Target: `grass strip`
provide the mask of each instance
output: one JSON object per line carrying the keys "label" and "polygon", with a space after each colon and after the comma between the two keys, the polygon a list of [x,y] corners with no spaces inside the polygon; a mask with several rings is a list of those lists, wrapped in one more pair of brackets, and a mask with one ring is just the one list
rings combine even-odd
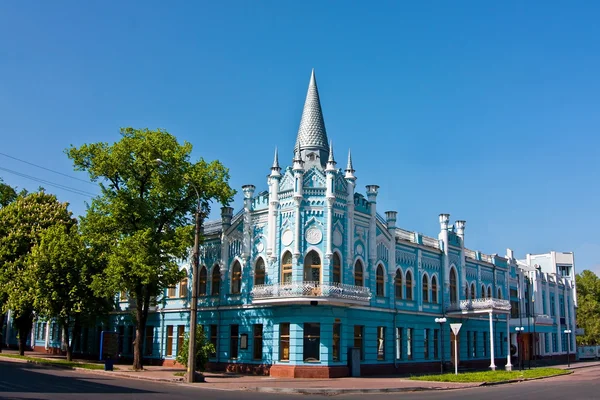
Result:
{"label": "grass strip", "polygon": [[476,383],[480,383],[484,382],[491,383],[506,381],[556,376],[570,373],[570,371],[556,368],[534,368],[534,369],[519,371],[502,371],[504,370],[460,373],[456,375],[452,373],[445,374],[429,375],[411,376],[410,380],[445,382]]}
{"label": "grass strip", "polygon": [[83,363],[71,361],[61,360],[52,360],[41,358],[36,357],[22,356],[14,354],[8,354],[0,353],[0,357],[8,358],[19,359],[25,360],[33,363],[46,365],[57,366],[67,368],[81,368],[95,370],[99,370],[104,369],[104,366],[100,364],[87,363]]}

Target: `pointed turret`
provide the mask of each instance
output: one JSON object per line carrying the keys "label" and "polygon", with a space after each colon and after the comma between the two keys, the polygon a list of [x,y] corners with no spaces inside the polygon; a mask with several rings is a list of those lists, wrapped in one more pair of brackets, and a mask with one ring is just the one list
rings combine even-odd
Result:
{"label": "pointed turret", "polygon": [[280,169],[278,158],[278,151],[277,146],[275,149],[274,160],[273,164],[271,168],[271,176],[276,176],[280,175],[281,167]]}
{"label": "pointed turret", "polygon": [[326,169],[328,171],[335,171],[336,162],[334,158],[333,147],[333,145],[331,141],[329,148],[329,156]]}
{"label": "pointed turret", "polygon": [[321,166],[325,167],[325,161],[329,151],[328,140],[323,117],[315,74],[313,68],[310,80],[301,120],[296,143],[296,147],[300,150],[301,158],[306,161],[320,161]]}
{"label": "pointed turret", "polygon": [[352,162],[351,152],[349,149],[348,156],[347,166],[345,172],[346,172],[345,177],[347,179],[356,179],[356,177],[354,175],[355,170],[354,170]]}
{"label": "pointed turret", "polygon": [[293,166],[293,170],[304,170],[304,162],[301,157],[299,147],[297,143],[294,151]]}

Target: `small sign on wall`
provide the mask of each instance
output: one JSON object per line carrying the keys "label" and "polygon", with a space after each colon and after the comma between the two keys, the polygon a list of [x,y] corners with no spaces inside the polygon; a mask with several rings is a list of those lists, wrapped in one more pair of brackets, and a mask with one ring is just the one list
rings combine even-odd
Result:
{"label": "small sign on wall", "polygon": [[240,339],[240,349],[245,350],[248,348],[248,335],[246,334],[241,334]]}

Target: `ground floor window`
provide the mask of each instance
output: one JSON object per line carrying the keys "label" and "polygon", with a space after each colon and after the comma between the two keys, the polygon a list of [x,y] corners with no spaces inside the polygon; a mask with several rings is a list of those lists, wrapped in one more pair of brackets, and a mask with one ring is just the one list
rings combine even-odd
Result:
{"label": "ground floor window", "polygon": [[153,354],[154,331],[154,326],[147,326],[146,328],[145,343],[145,355],[149,356]]}
{"label": "ground floor window", "polygon": [[472,346],[471,331],[467,331],[467,355],[468,357],[472,357]]}
{"label": "ground floor window", "polygon": [[438,359],[439,357],[439,331],[438,329],[434,329],[433,334],[433,344],[434,348],[433,351],[433,355],[434,359]]}
{"label": "ground floor window", "polygon": [[364,359],[363,338],[364,326],[356,325],[354,327],[354,347],[360,349],[361,360],[365,360]]}
{"label": "ground floor window", "polygon": [[544,335],[544,345],[545,353],[549,353],[550,351],[550,344],[549,335],[550,334],[546,333]]}
{"label": "ground floor window", "polygon": [[429,353],[430,333],[430,329],[424,329],[424,357],[425,359],[429,359]]}
{"label": "ground floor window", "polygon": [[486,357],[487,357],[488,353],[488,334],[487,332],[483,332],[483,356]]}
{"label": "ground floor window", "polygon": [[552,333],[552,350],[553,352],[557,352],[558,351],[557,344],[557,335],[556,333]]}
{"label": "ground floor window", "polygon": [[499,335],[499,339],[500,355],[504,355],[504,336],[503,332],[500,332]]}
{"label": "ground floor window", "polygon": [[341,341],[341,324],[339,323],[334,323],[333,328],[333,336],[332,351],[333,361],[340,361]]}
{"label": "ground floor window", "polygon": [[398,360],[402,359],[403,355],[403,328],[397,326],[396,331],[396,359]]}
{"label": "ground floor window", "polygon": [[283,361],[289,361],[289,357],[290,335],[290,323],[281,323],[280,326],[279,354],[279,359]]}
{"label": "ground floor window", "polygon": [[183,345],[185,334],[185,326],[183,325],[178,325],[177,328],[177,349],[178,353],[183,347]]}
{"label": "ground floor window", "polygon": [[305,323],[304,326],[303,354],[303,358],[305,362],[315,362],[320,360],[320,323]]}
{"label": "ground floor window", "polygon": [[253,359],[258,360],[262,360],[263,346],[263,324],[255,324],[253,328]]}
{"label": "ground floor window", "polygon": [[239,325],[231,325],[230,328],[230,359],[236,359],[238,358],[238,354],[239,332]]}
{"label": "ground floor window", "polygon": [[473,358],[477,358],[477,340],[478,332],[474,331],[473,332]]}
{"label": "ground floor window", "polygon": [[410,360],[414,359],[413,358],[413,328],[407,328],[406,330],[407,350],[407,358]]}
{"label": "ground floor window", "polygon": [[380,360],[385,360],[385,327],[381,326],[380,326],[378,327],[377,328],[377,359]]}
{"label": "ground floor window", "polygon": [[218,326],[216,325],[211,325],[210,328],[210,341],[213,346],[215,350],[210,356],[212,357],[216,357],[217,353],[218,343]]}
{"label": "ground floor window", "polygon": [[171,357],[173,354],[173,326],[168,324],[167,328],[166,353],[166,357]]}

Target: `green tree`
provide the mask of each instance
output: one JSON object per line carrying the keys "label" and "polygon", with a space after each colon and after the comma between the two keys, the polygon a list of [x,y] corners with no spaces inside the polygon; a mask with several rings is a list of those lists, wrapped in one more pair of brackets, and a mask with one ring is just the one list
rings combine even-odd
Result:
{"label": "green tree", "polygon": [[76,223],[67,207],[67,203],[60,203],[54,195],[41,191],[22,196],[18,196],[16,200],[0,209],[0,297],[4,297],[3,312],[11,310],[19,336],[19,353],[23,355],[33,320],[34,305],[38,294],[31,254],[32,249],[39,241],[45,230],[56,225],[71,227]]}
{"label": "green tree", "polygon": [[[34,267],[33,273],[36,278],[37,290],[37,295],[35,299],[35,308],[39,315],[57,320],[62,328],[64,338],[78,337],[82,322],[95,319],[96,313],[100,313],[102,305],[109,305],[108,299],[97,297],[91,287],[93,276],[98,273],[98,264],[93,256],[91,249],[86,246],[75,225],[69,226],[57,225],[47,229],[41,236],[39,243],[32,250],[32,263]],[[67,360],[71,362],[74,341],[67,341]]]}
{"label": "green tree", "polygon": [[108,264],[102,276],[94,281],[96,290],[114,295],[121,291],[126,291],[135,304],[136,337],[134,341],[134,369],[141,369],[144,334],[150,305],[153,300],[182,278],[178,262],[187,257],[189,249],[193,242],[193,229],[190,218],[196,208],[198,195],[203,216],[208,214],[213,200],[227,205],[231,200],[235,192],[228,186],[229,172],[219,161],[207,162],[202,159],[194,163],[190,161],[192,146],[186,142],[180,145],[174,136],[163,130],[123,128],[121,132],[121,139],[114,144],[102,143],[87,144],[78,148],[71,146],[66,152],[73,161],[76,170],[87,171],[92,181],[100,181],[101,194],[93,200],[86,216],[81,219],[82,231],[91,245],[98,249]]}
{"label": "green tree", "polygon": [[17,194],[16,190],[12,187],[4,183],[2,179],[0,177],[0,208],[6,206],[17,198]]}
{"label": "green tree", "polygon": [[589,270],[585,270],[576,276],[577,298],[577,305],[576,316],[577,326],[584,329],[584,335],[577,337],[577,343],[583,345],[596,345],[600,344],[600,280],[596,274]]}
{"label": "green tree", "polygon": [[[211,354],[214,354],[215,348],[213,344],[207,341],[203,329],[201,325],[198,325],[196,331],[196,366],[199,371],[204,371],[209,358]],[[186,333],[182,346],[178,350],[176,360],[179,363],[187,367],[188,363],[189,333]]]}

